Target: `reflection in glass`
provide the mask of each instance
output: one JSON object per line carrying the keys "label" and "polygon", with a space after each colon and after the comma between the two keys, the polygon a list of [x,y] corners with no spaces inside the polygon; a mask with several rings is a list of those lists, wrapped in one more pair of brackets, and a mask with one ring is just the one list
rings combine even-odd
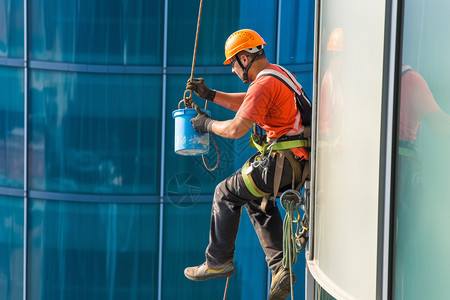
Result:
{"label": "reflection in glass", "polygon": [[[317,93],[317,137],[315,163],[315,175],[314,259],[317,266],[326,278],[324,287],[342,295],[343,298],[376,299],[376,278],[378,261],[377,257],[380,165],[380,133],[382,109],[383,72],[386,10],[385,1],[346,1],[320,1],[318,32],[317,67],[316,81]],[[346,241],[353,241],[351,247]]]}
{"label": "reflection in glass", "polygon": [[23,242],[24,216],[23,211],[24,207],[22,198],[13,198],[0,196],[0,299],[22,299],[23,279]]}
{"label": "reflection in glass", "polygon": [[0,57],[17,58],[23,58],[24,52],[24,40],[23,36],[24,32],[24,18],[23,14],[24,8],[23,9],[24,1],[6,0],[2,0],[0,3]]}
{"label": "reflection in glass", "polygon": [[443,299],[448,293],[450,262],[448,255],[450,251],[450,240],[448,233],[450,222],[448,215],[450,208],[450,155],[450,89],[449,80],[450,60],[448,56],[450,42],[445,33],[450,24],[448,13],[450,6],[450,1],[407,0],[405,3],[404,12],[402,60],[400,99],[399,98],[398,147],[395,204],[393,296],[395,300]]}
{"label": "reflection in glass", "polygon": [[[194,282],[186,279],[183,273],[186,264],[194,263],[205,259],[205,249],[208,242],[210,219],[211,203],[173,203],[169,197],[165,199],[164,214],[164,237],[178,237],[176,238],[166,238],[163,247],[163,276],[162,299],[222,299],[226,280],[220,279],[208,280],[204,282]],[[262,300],[266,299],[266,291],[263,287],[267,277],[267,270],[264,258],[265,257],[249,218],[243,213],[239,231],[236,242],[235,262],[236,272],[230,279],[230,284],[226,299],[243,299]],[[304,269],[304,263],[303,268],[299,270],[299,275]],[[295,288],[301,288],[297,284]],[[250,288],[256,286],[261,288]]]}
{"label": "reflection in glass", "polygon": [[[431,181],[443,183],[442,179],[450,180],[449,172],[443,172],[444,178],[440,178],[439,171],[432,168],[427,171],[424,170],[427,160],[423,157],[421,139],[427,138],[420,130],[426,125],[429,131],[436,135],[437,139],[431,140],[434,147],[448,147],[450,135],[450,116],[443,112],[433,96],[427,83],[422,76],[408,65],[403,65],[402,69],[399,120],[399,143],[397,163],[396,216],[396,260],[395,269],[396,299],[423,299],[431,296],[426,290],[435,288],[440,279],[431,278],[425,270],[432,272],[438,277],[447,273],[448,264],[434,264],[440,261],[447,261],[447,253],[444,257],[439,255],[442,251],[446,252],[450,249],[448,241],[442,240],[438,237],[442,224],[439,224],[439,218],[436,210],[427,208],[441,204],[440,199],[446,196],[440,194],[438,184],[426,185]],[[450,161],[448,158],[443,160],[444,166],[448,166]],[[428,253],[438,254],[428,259]],[[436,238],[428,241],[427,237],[435,236]],[[444,208],[449,203],[442,203]],[[435,185],[436,190],[429,189]],[[428,227],[435,224],[436,228]],[[421,234],[425,239],[419,237]],[[446,233],[445,229],[442,234]]]}
{"label": "reflection in glass", "polygon": [[[314,1],[283,0],[281,4],[281,11],[280,26],[284,29],[280,31],[279,64],[284,65],[289,64],[308,63],[312,63],[313,61],[314,23]],[[297,78],[305,86],[305,80],[296,74]],[[312,92],[306,90],[306,95],[312,95]]]}
{"label": "reflection in glass", "polygon": [[31,145],[30,162],[33,167],[30,171],[31,179],[30,183],[33,189],[65,192],[118,194],[137,193],[158,194],[159,186],[159,175],[160,123],[161,101],[154,101],[161,98],[161,80],[160,76],[140,75],[96,74],[61,72],[31,71],[30,111]]}
{"label": "reflection in glass", "polygon": [[343,29],[340,26],[331,32],[327,46],[327,51],[329,63],[322,80],[319,109],[319,119],[318,128],[322,146],[331,151],[341,150],[342,144],[343,123],[341,119],[344,112],[344,99],[340,79],[342,76],[342,62],[343,42]]}
{"label": "reflection in glass", "polygon": [[39,0],[30,2],[28,10],[30,16],[29,25],[31,45],[30,58],[34,60],[74,63],[108,64],[113,65],[162,65],[162,49],[161,42],[163,34],[163,1],[158,0],[136,1],[111,0],[107,1],[74,1]]}
{"label": "reflection in glass", "polygon": [[158,240],[159,206],[152,204],[126,204],[62,202],[39,200],[30,200],[29,204],[28,263],[28,295],[30,300],[39,299],[157,299],[158,243],[154,242]]}
{"label": "reflection in glass", "polygon": [[23,188],[24,176],[24,161],[23,157],[24,147],[24,107],[23,78],[24,70],[17,68],[0,67],[0,151],[0,186]]}

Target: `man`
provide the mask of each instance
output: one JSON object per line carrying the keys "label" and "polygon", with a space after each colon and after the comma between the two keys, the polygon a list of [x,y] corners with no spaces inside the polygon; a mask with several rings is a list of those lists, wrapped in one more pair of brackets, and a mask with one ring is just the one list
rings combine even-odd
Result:
{"label": "man", "polygon": [[[196,281],[232,276],[235,271],[233,263],[235,243],[241,215],[242,205],[246,208],[265,253],[268,266],[272,272],[272,281],[269,299],[286,299],[290,292],[290,273],[288,268],[282,267],[283,249],[282,241],[283,231],[280,213],[274,202],[266,199],[278,188],[282,191],[299,184],[304,161],[308,159],[308,149],[299,146],[306,146],[303,138],[304,127],[296,101],[295,93],[280,80],[272,76],[258,76],[264,70],[274,70],[288,77],[287,71],[276,65],[271,65],[265,56],[263,49],[266,44],[260,35],[252,30],[244,29],[231,34],[225,45],[225,65],[231,64],[232,70],[245,83],[251,83],[246,93],[226,93],[209,89],[203,79],[188,80],[187,89],[193,91],[200,97],[237,112],[234,119],[225,121],[214,121],[198,109],[199,115],[191,121],[195,130],[201,133],[211,132],[226,138],[235,139],[243,137],[255,123],[267,132],[267,137],[255,135],[251,138],[262,152],[257,156],[253,156],[242,169],[233,174],[218,185],[215,191],[211,216],[210,242],[206,250],[206,262],[200,266],[185,268],[185,277]],[[295,140],[287,149],[276,145],[282,145],[282,140]],[[300,87],[297,86],[298,91],[309,102]]]}

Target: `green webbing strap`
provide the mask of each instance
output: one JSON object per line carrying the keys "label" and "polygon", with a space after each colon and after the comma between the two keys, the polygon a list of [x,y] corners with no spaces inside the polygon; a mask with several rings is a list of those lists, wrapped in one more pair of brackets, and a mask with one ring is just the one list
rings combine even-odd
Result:
{"label": "green webbing strap", "polygon": [[253,177],[252,179],[251,174],[246,175],[246,170],[248,169],[251,160],[254,156],[251,157],[244,165],[241,170],[241,173],[245,184],[247,188],[254,196],[259,198],[268,195],[270,195],[270,193],[266,193],[262,191],[258,188],[254,182]]}
{"label": "green webbing strap", "polygon": [[400,145],[399,150],[398,154],[401,156],[412,157],[413,157],[415,153],[415,151],[411,149],[405,147],[401,147]]}
{"label": "green webbing strap", "polygon": [[[309,146],[309,141],[306,139],[299,139],[297,140],[285,141],[277,142],[272,148],[273,151],[291,149],[293,148],[304,147],[308,148],[310,145]],[[253,135],[250,139],[250,146],[257,149],[258,150],[264,155],[266,151],[270,144],[271,143],[267,143],[263,146],[260,145],[255,141]]]}

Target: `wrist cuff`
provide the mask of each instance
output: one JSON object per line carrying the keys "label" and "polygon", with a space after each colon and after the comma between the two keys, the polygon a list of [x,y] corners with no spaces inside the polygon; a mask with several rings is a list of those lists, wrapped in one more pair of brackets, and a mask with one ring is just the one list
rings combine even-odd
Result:
{"label": "wrist cuff", "polygon": [[212,103],[215,97],[216,93],[216,91],[214,90],[210,90],[207,95],[205,99],[209,101],[212,101]]}
{"label": "wrist cuff", "polygon": [[208,132],[212,133],[212,125],[215,121],[211,119],[207,120],[210,121],[206,124],[206,128]]}

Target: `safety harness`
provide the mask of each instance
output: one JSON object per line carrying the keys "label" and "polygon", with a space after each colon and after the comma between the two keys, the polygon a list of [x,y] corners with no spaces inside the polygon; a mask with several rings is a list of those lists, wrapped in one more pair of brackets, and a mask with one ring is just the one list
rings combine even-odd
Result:
{"label": "safety harness", "polygon": [[[258,150],[244,165],[241,170],[242,176],[245,184],[248,189],[255,197],[262,198],[261,208],[264,213],[269,199],[274,200],[281,195],[278,193],[280,185],[282,172],[285,158],[289,161],[293,172],[292,189],[298,189],[302,186],[309,175],[309,160],[303,160],[299,162],[290,149],[300,147],[310,148],[310,139],[304,134],[299,136],[294,140],[284,141],[276,142],[278,141],[267,142],[263,144],[259,144],[255,142],[256,139],[253,133],[250,140],[250,145]],[[273,183],[273,188],[272,192],[265,192],[258,188],[252,177],[252,172],[255,168],[262,167],[263,179],[266,180],[264,172],[266,172],[269,165],[273,159],[276,159],[275,171]],[[309,132],[309,127],[307,131]]]}
{"label": "safety harness", "polygon": [[[293,172],[292,181],[292,189],[297,189],[302,186],[309,175],[309,160],[304,160],[301,165],[290,149],[301,147],[310,149],[310,126],[304,126],[303,131],[299,134],[290,136],[285,135],[276,140],[267,140],[266,136],[262,134],[262,130],[256,123],[253,128],[250,140],[250,146],[259,150],[244,165],[241,170],[242,176],[245,184],[248,189],[255,197],[262,198],[261,208],[264,213],[269,199],[275,200],[279,196],[278,192],[285,158],[289,161]],[[279,66],[287,75],[287,76],[275,70],[270,69],[266,69],[260,72],[257,77],[262,76],[273,76],[282,82],[296,94],[297,107],[300,112],[303,125],[305,120],[309,124],[311,118],[310,114],[311,110],[311,103],[304,93],[301,85],[296,81],[294,76],[287,70]],[[251,174],[255,168],[262,167],[263,179],[267,184],[267,170],[271,161],[276,158],[276,163],[272,192],[265,192],[260,190],[255,183]]]}

